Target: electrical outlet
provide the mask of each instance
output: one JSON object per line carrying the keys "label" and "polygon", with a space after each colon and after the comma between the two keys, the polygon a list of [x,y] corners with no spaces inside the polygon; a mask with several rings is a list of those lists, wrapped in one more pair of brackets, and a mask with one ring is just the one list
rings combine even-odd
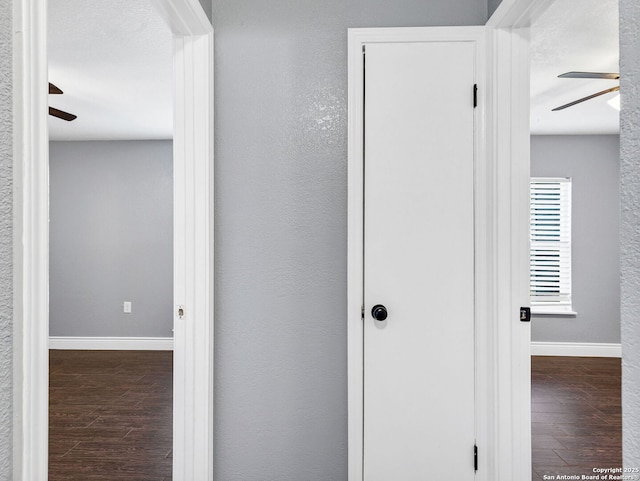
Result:
{"label": "electrical outlet", "polygon": [[123,309],[124,313],[131,313],[132,311],[132,302],[128,301],[124,301],[123,305]]}

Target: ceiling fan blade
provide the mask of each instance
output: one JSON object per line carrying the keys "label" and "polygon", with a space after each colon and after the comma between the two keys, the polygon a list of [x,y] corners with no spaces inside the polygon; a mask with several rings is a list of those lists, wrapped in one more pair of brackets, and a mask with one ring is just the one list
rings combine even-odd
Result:
{"label": "ceiling fan blade", "polygon": [[77,118],[77,116],[73,114],[68,113],[52,107],[49,107],[49,114],[53,116],[61,119],[67,121],[71,121]]}
{"label": "ceiling fan blade", "polygon": [[619,73],[609,73],[587,72],[579,72],[573,71],[562,74],[557,77],[562,78],[570,78],[593,79],[607,79],[618,80],[620,77]]}
{"label": "ceiling fan blade", "polygon": [[612,92],[619,91],[621,87],[617,86],[616,87],[610,88],[596,93],[569,103],[552,109],[552,111],[558,111],[575,105],[602,95]]}
{"label": "ceiling fan blade", "polygon": [[63,91],[59,88],[53,84],[49,82],[49,94],[63,94]]}

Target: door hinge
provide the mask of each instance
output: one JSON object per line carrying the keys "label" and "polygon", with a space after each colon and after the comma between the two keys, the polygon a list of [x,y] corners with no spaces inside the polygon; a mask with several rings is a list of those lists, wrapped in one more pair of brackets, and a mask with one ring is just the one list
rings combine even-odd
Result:
{"label": "door hinge", "polygon": [[478,89],[477,84],[474,84],[473,89],[473,105],[475,109],[477,107],[478,97],[477,92],[478,94]]}
{"label": "door hinge", "polygon": [[364,320],[364,306],[361,306],[361,320]]}
{"label": "door hinge", "polygon": [[366,45],[362,45],[362,51],[363,55],[366,54]]}
{"label": "door hinge", "polygon": [[520,310],[520,321],[523,322],[530,322],[531,320],[531,309],[528,307],[521,307]]}
{"label": "door hinge", "polygon": [[474,445],[474,470],[477,471],[478,469],[478,449],[477,445]]}

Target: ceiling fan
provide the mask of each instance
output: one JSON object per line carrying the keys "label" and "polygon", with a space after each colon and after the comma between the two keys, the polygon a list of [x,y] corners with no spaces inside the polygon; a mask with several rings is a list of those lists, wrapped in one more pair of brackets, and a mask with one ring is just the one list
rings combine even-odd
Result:
{"label": "ceiling fan", "polygon": [[[558,78],[569,78],[592,79],[600,79],[619,80],[620,76],[619,73],[609,73],[587,72],[578,72],[572,71],[559,75]],[[602,95],[621,90],[619,85],[579,99],[552,109],[552,111],[558,111],[575,105]]]}
{"label": "ceiling fan", "polygon": [[[77,118],[77,116],[73,114],[51,107],[49,107],[49,115],[59,118],[66,121],[71,121]],[[49,94],[63,94],[62,90],[53,84],[49,82]]]}

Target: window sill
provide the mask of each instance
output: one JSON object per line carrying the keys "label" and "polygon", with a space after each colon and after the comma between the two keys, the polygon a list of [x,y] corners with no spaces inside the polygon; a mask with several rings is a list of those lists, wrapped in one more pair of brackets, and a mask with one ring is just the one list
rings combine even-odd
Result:
{"label": "window sill", "polygon": [[532,308],[531,312],[532,316],[543,317],[577,317],[577,312],[573,311],[537,311]]}

